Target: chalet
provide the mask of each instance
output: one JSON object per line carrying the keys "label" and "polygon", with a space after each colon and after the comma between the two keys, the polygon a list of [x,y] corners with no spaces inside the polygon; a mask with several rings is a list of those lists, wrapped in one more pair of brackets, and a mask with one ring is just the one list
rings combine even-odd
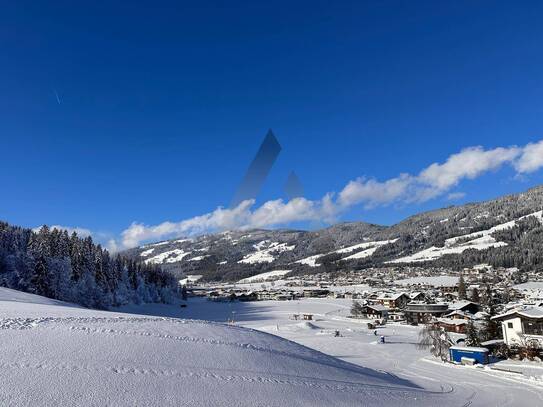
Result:
{"label": "chalet", "polygon": [[543,307],[530,307],[528,308],[518,309],[512,310],[504,314],[498,315],[490,319],[501,322],[504,341],[506,345],[514,347],[530,345],[534,345],[539,348],[543,349]]}
{"label": "chalet", "polygon": [[452,311],[458,310],[459,311],[468,312],[472,314],[476,314],[480,309],[480,308],[479,304],[469,301],[459,301],[461,302],[457,302],[449,304],[449,309]]}
{"label": "chalet", "polygon": [[365,318],[370,319],[384,319],[388,317],[388,308],[380,304],[376,304],[374,305],[367,305],[363,307],[363,311],[362,313]]}
{"label": "chalet", "polygon": [[271,292],[266,290],[262,290],[262,291],[257,292],[257,296],[258,300],[262,301],[267,300],[271,300],[275,299],[275,294]]}
{"label": "chalet", "polygon": [[305,289],[307,290],[303,290],[303,296],[307,298],[326,298],[330,292],[329,290],[325,289]]}
{"label": "chalet", "polygon": [[407,322],[413,324],[426,323],[435,319],[441,317],[448,312],[448,305],[444,303],[432,304],[420,303],[416,303],[408,303],[404,311]]}
{"label": "chalet", "polygon": [[234,292],[213,291],[207,294],[207,296],[208,300],[218,302],[224,302],[233,301],[237,298]]}
{"label": "chalet", "polygon": [[274,299],[278,301],[286,301],[293,300],[297,297],[296,296],[294,292],[287,292],[283,291],[275,294]]}
{"label": "chalet", "polygon": [[442,316],[445,318],[451,319],[459,319],[468,321],[472,319],[473,319],[472,315],[469,313],[459,310],[454,310]]}
{"label": "chalet", "polygon": [[414,293],[410,293],[409,296],[411,301],[424,301],[426,298],[425,294],[422,292],[412,292]]}
{"label": "chalet", "polygon": [[390,311],[389,310],[387,319],[391,321],[399,322],[401,321],[405,321],[405,315],[403,311]]}
{"label": "chalet", "polygon": [[461,319],[457,318],[453,319],[445,318],[438,318],[438,326],[443,329],[447,332],[461,333],[465,333],[469,321],[465,319]]}
{"label": "chalet", "polygon": [[404,308],[409,301],[410,303],[410,298],[407,294],[403,293],[397,293],[379,297],[376,299],[377,303],[383,305],[389,309]]}

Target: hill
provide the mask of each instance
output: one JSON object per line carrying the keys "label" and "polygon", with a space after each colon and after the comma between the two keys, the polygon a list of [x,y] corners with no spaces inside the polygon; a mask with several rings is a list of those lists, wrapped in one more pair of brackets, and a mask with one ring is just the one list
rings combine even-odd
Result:
{"label": "hill", "polygon": [[487,263],[499,267],[517,267],[521,269],[539,269],[543,263],[543,228],[542,224],[543,190],[541,186],[520,194],[510,195],[489,201],[445,208],[418,214],[392,226],[381,226],[360,222],[344,223],[315,231],[285,230],[266,230],[232,231],[202,236],[191,239],[176,239],[147,245],[128,251],[127,255],[148,264],[156,264],[181,276],[185,274],[203,275],[204,280],[234,281],[275,270],[288,270],[299,273],[310,273],[343,269],[362,270],[372,267],[387,267],[393,265],[416,265],[422,267],[441,267],[458,268],[483,263]]}
{"label": "hill", "polygon": [[0,340],[3,355],[0,369],[3,403],[7,405],[152,406],[281,406],[290,405],[305,406],[386,406],[393,405],[412,406],[455,405],[448,393],[426,391],[391,375],[350,364],[281,338],[249,329],[203,321],[164,318],[89,310],[41,297],[0,288]]}

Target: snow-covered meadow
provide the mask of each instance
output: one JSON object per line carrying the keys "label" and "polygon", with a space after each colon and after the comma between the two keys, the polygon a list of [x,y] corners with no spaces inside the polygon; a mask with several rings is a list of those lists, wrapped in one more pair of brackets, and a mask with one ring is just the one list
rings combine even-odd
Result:
{"label": "snow-covered meadow", "polygon": [[[386,373],[352,364],[279,337],[243,327],[214,322],[91,310],[0,287],[0,344],[2,359],[0,363],[0,392],[3,406],[54,406],[61,405],[94,406],[329,406],[409,406],[458,405],[449,391],[438,386],[422,389],[407,381]],[[160,313],[178,311],[178,307],[141,306],[141,311]],[[203,302],[200,312],[210,311]]]}
{"label": "snow-covered meadow", "polygon": [[[420,350],[416,347],[420,327],[392,324],[379,328],[377,337],[367,326],[366,321],[347,319],[352,301],[341,299],[304,299],[296,301],[274,301],[218,303],[199,299],[191,299],[187,308],[179,309],[167,305],[137,306],[128,307],[127,311],[221,321],[234,320],[236,325],[251,328],[279,336],[353,364],[403,379],[425,390],[443,392],[439,402],[433,405],[476,406],[543,406],[543,365],[539,363],[504,361],[485,367],[458,366],[438,361],[429,355],[428,351]],[[292,320],[293,314],[313,313],[313,321]],[[385,344],[379,344],[380,336],[385,336]],[[341,333],[340,337],[333,336],[337,329]],[[396,401],[389,405],[406,405]],[[422,399],[419,405],[425,405]],[[368,403],[359,405],[376,405]]]}
{"label": "snow-covered meadow", "polygon": [[[98,311],[11,290],[0,288],[0,346],[2,350],[0,385],[3,405],[80,405],[84,406],[127,405],[149,406],[153,405],[228,406],[483,406],[491,405],[534,406],[543,404],[543,388],[538,380],[543,372],[537,364],[531,367],[533,379],[517,374],[478,368],[447,365],[433,360],[415,346],[419,327],[392,325],[379,329],[377,337],[362,321],[346,319],[351,304],[349,300],[307,299],[296,301],[267,301],[248,303],[219,303],[192,298],[186,308],[161,304],[126,306],[117,312]],[[292,314],[313,313],[314,321],[294,321]],[[511,370],[523,368],[513,362],[501,366]],[[377,343],[380,335],[386,338],[386,344]],[[333,336],[336,330],[340,331],[341,337]],[[232,318],[235,324],[225,324]]]}

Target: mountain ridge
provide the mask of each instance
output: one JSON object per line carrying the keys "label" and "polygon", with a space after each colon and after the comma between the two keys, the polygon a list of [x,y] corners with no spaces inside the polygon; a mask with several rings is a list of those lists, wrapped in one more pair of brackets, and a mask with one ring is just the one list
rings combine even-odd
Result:
{"label": "mountain ridge", "polygon": [[287,269],[300,273],[314,273],[319,271],[354,270],[405,264],[416,265],[420,267],[447,267],[455,269],[484,262],[497,266],[512,266],[522,268],[539,268],[543,261],[538,252],[543,252],[543,228],[540,212],[543,208],[543,186],[537,186],[517,194],[510,194],[491,200],[441,208],[415,214],[393,225],[385,226],[362,222],[343,222],[315,231],[293,230],[285,228],[272,230],[260,229],[221,232],[188,239],[176,239],[145,245],[125,252],[148,264],[158,264],[177,275],[198,274],[207,280],[221,280],[234,281],[264,272]]}

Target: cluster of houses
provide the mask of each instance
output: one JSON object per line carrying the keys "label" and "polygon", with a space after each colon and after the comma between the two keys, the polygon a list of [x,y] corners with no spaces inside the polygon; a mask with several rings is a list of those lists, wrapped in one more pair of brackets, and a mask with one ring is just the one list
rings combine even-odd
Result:
{"label": "cluster of houses", "polygon": [[[430,272],[425,269],[425,276],[415,275],[419,270],[415,268],[399,269],[376,269],[374,273],[343,272],[332,276],[325,273],[305,277],[287,278],[278,286],[272,284],[262,284],[257,290],[253,284],[252,290],[236,285],[210,287],[192,290],[192,294],[204,296],[211,301],[258,301],[271,300],[280,301],[297,300],[305,298],[342,298],[356,301],[361,304],[356,317],[371,320],[403,322],[409,324],[423,324],[431,322],[438,325],[447,332],[465,334],[471,322],[480,326],[491,319],[501,324],[503,343],[511,347],[528,345],[543,348],[543,288],[539,291],[525,291],[514,288],[512,279],[515,274],[515,269],[495,270],[488,266],[484,265],[463,270],[462,275],[465,282],[465,295],[460,295],[458,288],[458,274],[451,273],[446,274],[442,269],[436,279],[437,269]],[[491,296],[501,313],[492,317],[487,313],[488,309],[476,300],[478,293],[483,297]],[[413,282],[407,282],[398,283],[399,277],[409,277]]]}
{"label": "cluster of houses", "polygon": [[408,294],[403,292],[367,298],[357,313],[356,317],[382,321],[404,321],[409,324],[415,325],[429,323],[429,322],[436,323],[447,332],[465,333],[468,325],[470,321],[482,321],[488,318],[488,314],[481,311],[479,304],[469,301],[460,301],[451,303],[439,302],[435,302],[425,299],[425,295],[420,292],[416,292]]}

